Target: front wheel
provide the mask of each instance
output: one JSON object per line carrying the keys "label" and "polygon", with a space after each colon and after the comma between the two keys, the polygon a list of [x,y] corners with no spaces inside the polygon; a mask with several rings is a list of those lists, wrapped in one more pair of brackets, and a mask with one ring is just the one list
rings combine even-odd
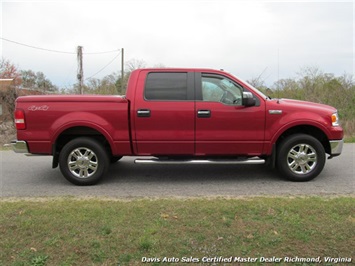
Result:
{"label": "front wheel", "polygon": [[318,176],[323,169],[325,164],[325,158],[326,160],[325,151],[323,145],[315,138],[309,135],[303,134],[296,134],[288,137],[281,142],[278,148],[277,159],[277,166],[280,172],[289,180],[302,182],[311,180]]}
{"label": "front wheel", "polygon": [[94,139],[85,137],[80,137],[75,139],[74,139],[67,143],[60,152],[59,161],[60,170],[65,178],[72,183],[78,185],[92,185],[97,183],[107,172],[109,165],[109,161],[107,153],[104,147],[99,142]]}

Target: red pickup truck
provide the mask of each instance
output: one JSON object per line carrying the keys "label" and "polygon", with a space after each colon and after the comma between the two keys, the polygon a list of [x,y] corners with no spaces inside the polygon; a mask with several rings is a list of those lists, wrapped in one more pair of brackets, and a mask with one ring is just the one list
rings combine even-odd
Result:
{"label": "red pickup truck", "polygon": [[283,177],[295,181],[307,181],[316,177],[323,169],[328,153],[330,158],[341,154],[343,143],[343,130],[339,125],[337,110],[331,106],[300,101],[284,99],[271,99],[245,82],[223,71],[207,69],[139,69],[132,72],[128,83],[126,96],[68,95],[19,97],[16,102],[15,119],[18,140],[12,142],[14,151],[33,154],[53,156],[53,168],[58,166],[66,179],[77,185],[91,185],[97,183],[107,173],[110,164],[125,156],[140,156],[136,163],[172,163],[266,164],[272,167],[277,167]]}

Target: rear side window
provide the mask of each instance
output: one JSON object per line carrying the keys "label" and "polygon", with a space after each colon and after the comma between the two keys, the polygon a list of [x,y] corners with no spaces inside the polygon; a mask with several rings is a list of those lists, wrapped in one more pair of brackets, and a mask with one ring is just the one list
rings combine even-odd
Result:
{"label": "rear side window", "polygon": [[167,72],[169,73],[149,73],[146,80],[145,91],[145,99],[150,100],[174,100],[178,101],[187,100],[187,73],[173,73]]}

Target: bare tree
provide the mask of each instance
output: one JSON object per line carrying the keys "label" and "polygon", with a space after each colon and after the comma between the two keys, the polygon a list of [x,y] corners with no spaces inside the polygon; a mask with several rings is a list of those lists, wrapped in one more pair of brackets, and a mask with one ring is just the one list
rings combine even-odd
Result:
{"label": "bare tree", "polygon": [[126,65],[127,72],[129,72],[129,73],[136,69],[143,68],[147,67],[146,66],[146,62],[144,60],[138,59],[129,59],[131,60],[127,61],[125,65]]}
{"label": "bare tree", "polygon": [[3,58],[0,61],[0,78],[5,79],[13,79],[13,85],[16,86],[20,85],[22,82],[21,75],[16,66],[8,60],[7,60]]}

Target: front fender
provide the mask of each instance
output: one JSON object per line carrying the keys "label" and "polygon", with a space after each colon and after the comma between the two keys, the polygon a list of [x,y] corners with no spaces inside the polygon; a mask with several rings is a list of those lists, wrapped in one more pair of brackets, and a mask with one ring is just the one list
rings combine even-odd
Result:
{"label": "front fender", "polygon": [[272,147],[278,140],[283,133],[293,128],[304,126],[312,127],[316,128],[324,133],[328,139],[331,139],[330,122],[330,117],[327,116],[327,114],[323,114],[315,113],[307,111],[297,111],[293,110],[289,112],[285,111],[279,113],[273,114],[269,112],[266,116],[265,139],[264,154],[271,154],[272,150]]}

